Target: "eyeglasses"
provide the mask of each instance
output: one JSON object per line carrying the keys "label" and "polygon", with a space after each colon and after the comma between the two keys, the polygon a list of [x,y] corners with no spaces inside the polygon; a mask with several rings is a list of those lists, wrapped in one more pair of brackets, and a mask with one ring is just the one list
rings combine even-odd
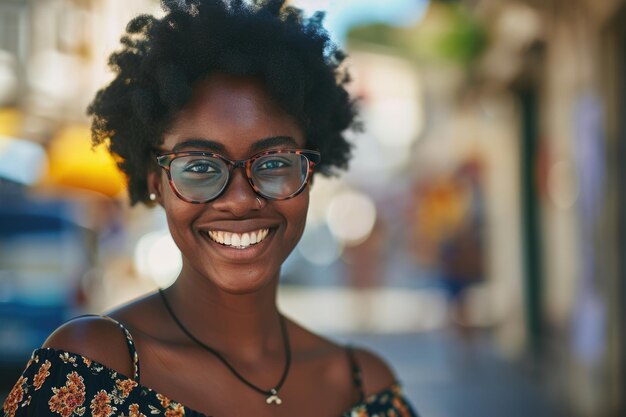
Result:
{"label": "eyeglasses", "polygon": [[259,195],[268,200],[285,200],[295,197],[304,189],[312,174],[314,166],[319,163],[321,158],[320,153],[316,151],[297,149],[282,149],[261,152],[245,160],[231,160],[215,153],[200,151],[177,152],[158,154],[156,158],[157,163],[166,171],[171,188],[179,198],[187,202],[199,204],[208,202],[219,197],[228,185],[234,169],[240,167],[245,167],[245,174],[253,190]]}

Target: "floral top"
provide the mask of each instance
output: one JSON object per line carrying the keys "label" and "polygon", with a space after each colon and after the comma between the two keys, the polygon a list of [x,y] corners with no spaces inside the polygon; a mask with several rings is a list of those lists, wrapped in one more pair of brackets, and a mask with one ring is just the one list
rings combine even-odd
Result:
{"label": "floral top", "polygon": [[[22,375],[16,383],[6,399],[3,407],[4,417],[75,417],[79,416],[106,417],[114,416],[125,417],[142,417],[158,415],[166,417],[208,417],[146,387],[139,384],[139,362],[130,333],[120,324],[126,335],[131,356],[135,365],[135,376],[130,378],[87,358],[80,355],[50,348],[42,348],[35,350]],[[402,395],[399,385],[395,384],[391,387],[366,398],[345,412],[341,417],[418,417]],[[352,362],[355,383],[360,390],[360,379],[356,363]]]}

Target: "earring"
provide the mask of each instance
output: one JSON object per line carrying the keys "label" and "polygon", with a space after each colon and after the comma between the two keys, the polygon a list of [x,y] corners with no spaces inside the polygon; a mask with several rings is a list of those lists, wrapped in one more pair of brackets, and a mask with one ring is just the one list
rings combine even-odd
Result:
{"label": "earring", "polygon": [[256,201],[258,202],[260,208],[262,208],[262,202],[259,197],[256,197]]}
{"label": "earring", "polygon": [[154,193],[150,193],[149,196],[150,201],[156,201],[156,194]]}

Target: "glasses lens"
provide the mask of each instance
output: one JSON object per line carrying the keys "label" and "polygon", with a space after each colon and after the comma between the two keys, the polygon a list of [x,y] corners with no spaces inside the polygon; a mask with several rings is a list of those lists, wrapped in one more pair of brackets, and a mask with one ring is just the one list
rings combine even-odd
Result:
{"label": "glasses lens", "polygon": [[260,157],[253,162],[251,166],[251,172],[252,180],[255,185],[266,198],[281,199],[287,198],[298,192],[302,187],[306,181],[309,167],[307,158],[303,155],[292,153],[278,153]]}
{"label": "glasses lens", "polygon": [[227,183],[228,175],[228,168],[224,161],[218,158],[200,155],[193,155],[191,156],[182,156],[174,158],[171,162],[170,167],[170,174],[176,190],[184,197],[190,200],[199,201],[207,201],[214,198],[221,193]]}

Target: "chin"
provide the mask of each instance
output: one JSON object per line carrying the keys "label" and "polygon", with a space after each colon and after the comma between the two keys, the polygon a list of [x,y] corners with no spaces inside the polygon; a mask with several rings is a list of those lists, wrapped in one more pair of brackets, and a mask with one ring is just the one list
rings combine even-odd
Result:
{"label": "chin", "polygon": [[228,294],[239,295],[252,294],[276,285],[279,277],[279,271],[275,272],[251,270],[251,269],[242,270],[241,265],[236,268],[226,268],[218,272],[214,272],[207,275],[208,278],[215,287]]}

